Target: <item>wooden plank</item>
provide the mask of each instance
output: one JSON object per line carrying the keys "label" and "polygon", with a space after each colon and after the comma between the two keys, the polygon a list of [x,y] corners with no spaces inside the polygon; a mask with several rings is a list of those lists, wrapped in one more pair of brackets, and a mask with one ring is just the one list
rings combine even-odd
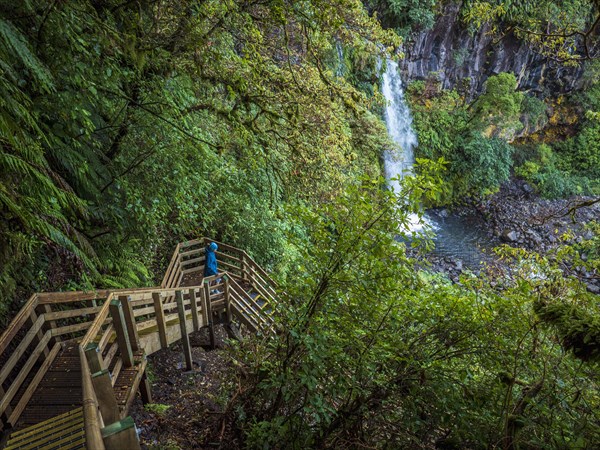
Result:
{"label": "wooden plank", "polygon": [[193,331],[198,331],[200,328],[199,322],[198,309],[195,289],[191,288],[193,289],[189,289],[190,306],[191,310],[193,325]]}
{"label": "wooden plank", "polygon": [[152,305],[153,301],[152,296],[153,291],[149,291],[144,293],[144,295],[137,299],[136,299],[132,295],[132,307],[134,308],[138,308],[142,306]]}
{"label": "wooden plank", "polygon": [[27,441],[20,441],[17,447],[10,447],[6,450],[15,449],[19,449],[24,450],[29,449],[58,448],[53,446],[48,446],[48,442],[57,439],[62,436],[66,436],[74,432],[83,428],[83,422],[80,418],[80,421],[74,420],[72,416],[70,421],[58,421],[61,423],[53,423],[50,430],[43,434],[37,434],[35,435]]}
{"label": "wooden plank", "polygon": [[[45,334],[43,339],[40,341],[23,366],[0,401],[0,413],[4,412],[7,407],[8,406],[26,378],[51,338],[50,329]],[[22,410],[18,411],[18,405],[13,411],[11,417],[19,417]],[[50,361],[50,354],[42,366],[47,369],[46,361]],[[29,389],[24,393],[24,395],[28,393]],[[60,344],[56,343],[55,347]]]}
{"label": "wooden plank", "polygon": [[111,367],[112,362],[119,348],[118,342],[115,340],[110,347],[104,358],[104,362],[106,368]]}
{"label": "wooden plank", "polygon": [[[2,431],[5,425],[9,422],[9,418],[12,413],[12,409],[9,404],[4,412],[0,412],[0,431]],[[1,383],[0,386],[0,398],[3,398],[6,392],[5,391]]]}
{"label": "wooden plank", "polygon": [[106,367],[102,358],[101,352],[99,346],[95,343],[90,343],[85,349],[85,356],[87,360],[89,369],[92,374],[104,370]]}
{"label": "wooden plank", "polygon": [[103,353],[107,345],[110,342],[112,337],[114,333],[114,328],[111,322],[105,330],[104,330],[98,343],[98,346]]}
{"label": "wooden plank", "polygon": [[[49,444],[45,447],[33,447],[37,450],[50,450],[63,447],[70,442],[75,440],[79,438],[83,438],[85,436],[85,432],[82,424],[79,424],[75,426],[64,432],[68,434],[63,438]],[[80,431],[76,432],[79,427]],[[50,436],[50,438],[57,438],[55,437]]]}
{"label": "wooden plank", "polygon": [[124,317],[131,348],[133,352],[137,351],[139,348],[139,338],[136,325],[135,318],[132,307],[131,302],[131,296],[119,296],[119,299],[121,302],[123,314]]}
{"label": "wooden plank", "polygon": [[[194,258],[186,260],[182,260],[181,264],[182,268],[188,266],[192,264],[204,262],[205,258],[203,255],[202,257]],[[197,264],[200,265],[202,264]]]}
{"label": "wooden plank", "polygon": [[49,315],[52,314],[52,309],[51,305],[47,304],[43,305],[39,305],[41,306],[43,310],[43,314],[48,327],[51,328],[55,328],[57,327],[56,322],[50,317],[49,319]]}
{"label": "wooden plank", "polygon": [[143,316],[152,315],[154,312],[154,307],[153,305],[133,310],[133,313],[136,318],[139,317]]}
{"label": "wooden plank", "polygon": [[95,340],[98,334],[101,330],[105,323],[105,321],[109,314],[110,303],[114,297],[111,293],[108,298],[104,304],[101,311],[97,315],[92,325],[84,337],[81,342],[81,346],[85,348],[86,345]]}
{"label": "wooden plank", "polygon": [[107,298],[111,291],[109,290],[98,290],[89,292],[79,291],[62,292],[42,293],[38,293],[39,300],[39,304],[48,304],[71,303],[81,301]]}
{"label": "wooden plank", "polygon": [[276,289],[278,285],[276,281],[259,265],[244,251],[243,251],[245,259],[247,260],[249,264],[255,268],[255,270],[261,273],[262,277],[266,279],[270,285],[274,286]]}
{"label": "wooden plank", "polygon": [[203,326],[208,326],[209,321],[208,317],[208,313],[207,302],[208,300],[206,296],[206,290],[203,288],[200,292],[200,298],[201,310],[203,322]]}
{"label": "wooden plank", "polygon": [[38,434],[43,431],[53,427],[55,425],[75,420],[82,415],[82,408],[78,408],[73,410],[56,416],[39,423],[33,426],[20,430],[11,433],[10,437],[11,441],[16,442],[26,439],[33,435]]}
{"label": "wooden plank", "polygon": [[30,316],[30,313],[38,306],[38,299],[37,294],[33,294],[23,307],[9,324],[0,337],[0,355],[1,355]]}
{"label": "wooden plank", "polygon": [[139,389],[139,385],[141,381],[142,377],[146,370],[147,366],[147,359],[145,354],[143,354],[142,359],[137,366],[137,368],[134,379],[131,381],[129,393],[123,409],[120,415],[124,416],[128,413],[135,398],[136,393]]}
{"label": "wooden plank", "polygon": [[211,242],[215,242],[218,246],[221,251],[226,250],[224,251],[228,251],[232,253],[238,253],[238,254],[242,252],[242,250],[236,247],[215,240],[207,239],[205,239]]}
{"label": "wooden plank", "polygon": [[112,373],[112,385],[114,386],[117,381],[119,374],[121,371],[123,366],[123,362],[122,358],[118,358],[113,368]]}
{"label": "wooden plank", "polygon": [[225,261],[219,260],[218,262],[219,266],[224,267],[228,269],[232,269],[239,272],[241,271],[240,267],[236,266]]}
{"label": "wooden plank", "polygon": [[178,306],[178,313],[179,321],[181,332],[183,352],[186,364],[187,371],[193,370],[193,365],[191,353],[191,348],[190,344],[189,337],[186,325],[186,316],[185,307],[183,303],[183,295],[181,289],[176,292],[176,299]]}
{"label": "wooden plank", "polygon": [[191,258],[194,259],[204,259],[205,250],[205,246],[200,248],[186,251],[180,253],[179,255],[180,261],[182,265],[186,262],[190,261],[191,259],[184,260],[184,258],[197,254],[199,254],[204,255],[199,258]]}
{"label": "wooden plank", "polygon": [[44,316],[40,316],[33,325],[22,341],[13,352],[0,371],[0,386],[6,379],[6,378],[14,368],[15,365],[23,355],[44,324]]}
{"label": "wooden plank", "polygon": [[91,327],[94,321],[86,322],[68,326],[60,327],[53,329],[49,330],[53,337],[59,336],[67,334],[74,333],[81,331],[86,330]]}
{"label": "wooden plank", "polygon": [[236,305],[232,303],[232,311],[237,318],[253,332],[257,332],[258,330],[255,324],[254,324],[242,313],[238,310]]}
{"label": "wooden plank", "polygon": [[204,268],[204,266],[200,266],[198,267],[194,267],[190,269],[186,269],[181,271],[182,275],[185,275],[191,273],[202,271]]}
{"label": "wooden plank", "polygon": [[125,321],[122,304],[120,300],[112,300],[110,304],[110,313],[112,317],[114,326],[117,336],[117,341],[121,356],[125,367],[132,367],[133,363],[133,355],[131,346],[131,342],[128,335],[128,329]]}
{"label": "wooden plank", "polygon": [[206,239],[207,238],[202,238],[200,239],[195,239],[188,241],[183,242],[179,244],[180,248],[186,248],[195,245],[200,245],[204,246],[204,239]]}
{"label": "wooden plank", "polygon": [[175,262],[169,274],[169,276],[167,280],[167,284],[163,287],[176,287],[176,285],[174,281],[176,276],[177,271],[181,269],[180,264],[180,257],[181,256],[177,255]]}
{"label": "wooden plank", "polygon": [[158,329],[159,336],[161,345],[161,348],[167,348],[168,346],[165,317],[161,300],[161,297],[159,293],[153,293],[154,305],[155,313]]}
{"label": "wooden plank", "polygon": [[206,308],[206,314],[208,319],[207,324],[208,324],[210,344],[213,349],[215,346],[215,337],[212,312],[210,296],[210,283],[205,281],[204,288],[204,297],[206,300],[205,304]]}
{"label": "wooden plank", "polygon": [[107,369],[92,374],[92,383],[104,424],[107,425],[115,422],[120,419],[120,414],[112,384],[110,375]]}
{"label": "wooden plank", "polygon": [[241,257],[237,257],[230,254],[217,251],[216,253],[218,257],[222,260],[226,260],[232,264],[239,264],[236,266],[239,270],[241,267],[240,265],[242,261]]}
{"label": "wooden plank", "polygon": [[86,446],[88,450],[104,450],[104,444],[100,433],[101,423],[99,416],[98,405],[90,375],[89,368],[81,346],[79,346],[79,352],[81,364],[82,382],[82,404],[84,420],[84,425],[86,441]]}
{"label": "wooden plank", "polygon": [[144,370],[140,384],[139,389],[140,394],[143,404],[148,404],[152,403],[152,395],[151,386],[148,379],[147,374],[147,370]]}
{"label": "wooden plank", "polygon": [[102,436],[106,450],[140,450],[140,445],[134,421],[129,416],[120,421],[105,427],[102,430]]}
{"label": "wooden plank", "polygon": [[[90,307],[88,308],[82,308],[70,310],[55,312],[44,313],[46,321],[52,321],[56,320],[82,316],[84,315],[95,314],[101,311],[103,307]],[[44,307],[50,307],[50,304],[45,304]]]}
{"label": "wooden plank", "polygon": [[179,253],[181,244],[177,244],[177,245],[174,251],[171,259],[161,283],[161,287],[163,288],[170,287],[167,283],[170,273],[175,263],[178,259],[179,257]]}
{"label": "wooden plank", "polygon": [[227,276],[224,276],[224,295],[226,314],[227,319],[227,323],[231,323],[232,319],[232,313],[230,305],[231,304],[230,295],[230,289],[229,280]]}

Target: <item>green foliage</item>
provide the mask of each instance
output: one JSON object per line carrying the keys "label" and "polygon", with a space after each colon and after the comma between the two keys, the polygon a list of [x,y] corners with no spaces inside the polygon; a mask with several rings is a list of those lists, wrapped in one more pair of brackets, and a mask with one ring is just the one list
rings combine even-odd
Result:
{"label": "green foliage", "polygon": [[145,405],[144,404],[144,409],[155,414],[159,416],[164,416],[168,410],[169,409],[171,408],[171,405],[161,404],[150,403]]}
{"label": "green foliage", "polygon": [[385,26],[393,28],[402,36],[407,36],[412,32],[419,30],[426,30],[432,27],[435,21],[436,7],[438,2],[435,0],[370,0],[365,2],[370,9],[376,11],[380,19]]}
{"label": "green foliage", "polygon": [[442,158],[447,162],[442,196],[436,200],[436,204],[446,204],[462,200],[467,195],[485,195],[496,190],[500,184],[508,179],[512,163],[513,148],[505,141],[506,137],[513,134],[519,128],[523,95],[514,91],[517,83],[513,75],[502,74],[496,77],[490,77],[485,92],[469,107],[464,104],[463,100],[456,91],[441,90],[434,79],[430,79],[425,82],[415,82],[410,85],[408,91],[414,117],[415,126],[418,136],[419,145],[415,153],[420,158],[433,159]]}
{"label": "green foliage", "polygon": [[600,147],[598,143],[600,138],[600,124],[595,118],[595,111],[600,109],[600,84],[597,80],[598,63],[588,63],[582,77],[585,88],[572,96],[569,100],[568,106],[580,116],[580,120],[569,129],[570,137],[561,141],[544,144],[537,146],[536,150],[521,166],[516,168],[516,173],[531,182],[543,196],[550,198],[565,197],[572,195],[597,195],[600,191]]}
{"label": "green foliage", "polygon": [[0,288],[3,308],[16,291],[54,290],[68,286],[127,287],[156,284],[175,242],[207,234],[247,249],[258,261],[270,267],[288,259],[284,232],[297,225],[287,222],[286,209],[297,202],[313,204],[330,201],[349,180],[363,173],[378,174],[378,157],[386,141],[384,125],[369,109],[381,100],[365,95],[342,77],[336,77],[326,64],[335,42],[352,49],[354,61],[364,61],[367,72],[379,55],[384,58],[400,41],[392,32],[384,32],[358,1],[267,2],[221,1],[196,2],[180,0],[168,4],[76,1],[70,2],[14,2],[0,6],[0,96],[0,166],[3,175],[0,181]]}
{"label": "green foliage", "polygon": [[463,175],[457,179],[457,183],[465,183],[464,191],[473,190],[478,193],[484,194],[492,192],[503,182],[509,179],[512,162],[513,147],[500,138],[488,138],[476,133],[465,140],[454,159],[453,170]]}
{"label": "green foliage", "polygon": [[[415,200],[396,199],[376,184],[364,183],[348,191],[335,205],[324,206],[319,211],[299,210],[310,230],[308,242],[301,238],[297,243],[303,262],[294,281],[285,286],[286,296],[279,316],[281,333],[269,342],[243,342],[234,355],[243,373],[238,380],[242,394],[231,404],[249,448],[343,448],[367,446],[379,448],[428,448],[432,446],[459,448],[570,448],[574,442],[579,448],[591,448],[600,436],[596,410],[600,403],[597,371],[594,365],[581,365],[558,345],[554,328],[540,323],[538,301],[575,302],[582,294],[578,283],[556,276],[558,265],[535,255],[525,255],[508,270],[495,269],[486,277],[464,276],[458,286],[439,276],[420,271],[415,262],[406,256],[404,244],[396,239]],[[433,180],[425,179],[408,180],[408,189],[423,185],[426,192]],[[586,297],[589,306],[593,304],[591,295]],[[505,249],[506,258],[513,250]]]}
{"label": "green foliage", "polygon": [[563,160],[562,164],[564,168],[577,174],[584,175],[594,179],[600,178],[600,124],[596,123],[586,123],[581,130],[576,136],[556,145],[556,152],[560,152]]}
{"label": "green foliage", "polygon": [[595,36],[590,27],[600,12],[597,3],[591,0],[576,0],[572,1],[554,0],[537,1],[533,0],[520,1],[508,0],[470,0],[463,3],[462,10],[464,21],[476,29],[481,29],[484,25],[488,25],[488,32],[497,36],[502,36],[508,29],[543,55],[568,65],[576,65],[583,61],[595,56],[590,50],[595,45]]}
{"label": "green foliage", "polygon": [[520,121],[524,94],[516,91],[517,85],[516,77],[511,73],[501,73],[501,74],[489,77],[485,84],[485,91],[475,100],[471,106],[472,110],[472,119],[476,122],[476,126],[481,127],[487,135],[495,135],[503,137],[507,139],[512,138],[516,132],[520,130],[523,126]]}

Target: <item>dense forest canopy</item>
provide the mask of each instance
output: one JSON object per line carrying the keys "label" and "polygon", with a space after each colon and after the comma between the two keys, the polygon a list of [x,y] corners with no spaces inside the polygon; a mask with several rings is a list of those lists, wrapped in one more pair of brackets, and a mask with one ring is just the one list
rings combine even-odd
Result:
{"label": "dense forest canopy", "polygon": [[428,239],[412,240],[407,229],[412,216],[426,207],[483,201],[512,176],[527,181],[540,197],[553,198],[585,194],[589,206],[600,196],[600,93],[598,49],[600,6],[597,1],[460,1],[462,26],[475,32],[485,27],[498,40],[512,34],[552,63],[580,67],[578,89],[565,95],[520,91],[516,73],[490,75],[481,94],[468,99],[459,87],[444,90],[436,74],[409,83],[406,92],[419,142],[415,175],[404,179],[402,192],[387,191],[381,168],[382,151],[394,148],[385,128],[380,76],[388,58],[399,58],[415,34],[431,29],[446,2],[437,0],[176,0],[0,2],[0,316],[5,323],[33,291],[156,286],[176,242],[205,235],[245,249],[281,283],[280,333],[270,341],[247,340],[232,344],[230,357],[235,369],[223,376],[223,410],[246,448],[271,448],[594,448],[600,440],[600,309],[597,295],[568,270],[575,267],[597,276],[600,266],[598,224],[588,223],[586,237],[576,240],[566,235],[545,255],[506,246],[498,251],[499,263],[462,276],[457,284],[429,269],[417,251],[431,247]]}
{"label": "dense forest canopy", "polygon": [[322,202],[332,198],[345,182],[362,173],[378,173],[377,159],[386,139],[384,126],[370,107],[381,100],[362,94],[330,68],[336,42],[353,49],[352,57],[361,64],[373,64],[386,45],[395,46],[400,42],[392,33],[383,31],[357,1],[288,3],[281,2],[78,2],[3,2],[0,32],[3,67],[2,86],[2,116],[1,249],[4,261],[0,274],[4,308],[19,286],[27,291],[61,287],[152,285],[155,273],[177,241],[202,232],[245,247],[264,264],[273,264],[284,250],[283,234],[288,225],[282,207],[289,202]]}

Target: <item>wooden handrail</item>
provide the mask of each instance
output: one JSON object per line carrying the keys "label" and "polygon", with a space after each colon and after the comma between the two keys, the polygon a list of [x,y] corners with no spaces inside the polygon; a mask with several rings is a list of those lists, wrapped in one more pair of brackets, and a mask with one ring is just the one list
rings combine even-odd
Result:
{"label": "wooden handrail", "polygon": [[31,315],[38,303],[38,295],[34,293],[15,317],[9,324],[7,328],[0,337],[0,357],[12,340],[19,331],[22,328],[26,321]]}
{"label": "wooden handrail", "polygon": [[[11,424],[15,424],[53,360],[60,350],[59,336],[78,337],[85,332],[79,343],[79,353],[82,372],[82,399],[87,447],[104,450],[101,429],[104,424],[99,409],[89,367],[84,350],[91,343],[97,343],[106,364],[110,365],[114,384],[123,364],[117,341],[111,342],[115,331],[110,311],[111,300],[128,295],[129,321],[133,320],[134,329],[142,329],[154,326],[162,319],[162,327],[178,315],[174,312],[178,304],[172,300],[178,290],[182,291],[180,306],[188,320],[191,312],[193,322],[199,320],[198,309],[202,311],[203,321],[211,309],[211,301],[220,308],[225,305],[229,319],[234,316],[255,331],[273,330],[274,320],[262,310],[274,310],[276,303],[276,284],[264,270],[244,251],[232,246],[205,237],[177,244],[160,286],[146,288],[111,289],[71,292],[37,293],[31,296],[0,337],[0,358],[17,336],[24,336],[0,370],[0,385],[18,368],[15,380],[0,400],[0,413],[8,412]],[[200,286],[180,286],[185,273],[203,269],[205,245],[207,241],[216,242],[219,247],[218,258],[225,271],[216,276],[203,278]],[[213,295],[204,287],[206,282],[225,277],[229,280],[226,285],[220,284],[221,292]],[[247,280],[265,303],[258,304],[235,280]],[[32,384],[17,400],[13,399],[21,385],[35,368]],[[78,317],[94,317],[86,322],[76,321]],[[28,358],[25,363],[16,367],[21,358]],[[9,406],[17,401],[14,411],[8,411]],[[43,364],[34,364],[44,354]],[[100,306],[95,300],[104,301]],[[158,306],[161,317],[157,317]],[[28,329],[23,330],[29,320]],[[30,351],[31,344],[36,348]]]}
{"label": "wooden handrail", "polygon": [[82,381],[82,403],[84,422],[84,426],[86,438],[86,448],[89,450],[105,450],[105,448],[101,433],[102,424],[99,415],[98,403],[95,392],[93,388],[90,371],[84,351],[81,344],[78,349],[80,358]]}

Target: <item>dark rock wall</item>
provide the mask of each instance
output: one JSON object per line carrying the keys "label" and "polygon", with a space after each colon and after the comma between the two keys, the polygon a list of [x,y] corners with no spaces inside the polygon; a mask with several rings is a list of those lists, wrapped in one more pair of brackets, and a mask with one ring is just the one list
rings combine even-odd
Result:
{"label": "dark rock wall", "polygon": [[489,28],[485,27],[474,34],[469,33],[460,16],[461,2],[449,2],[444,7],[431,30],[421,32],[407,41],[405,48],[405,59],[399,64],[406,80],[426,79],[431,73],[436,71],[444,89],[459,88],[470,100],[482,92],[484,83],[489,76],[504,72],[513,72],[517,78],[519,89],[541,97],[550,97],[571,91],[579,86],[582,71],[580,68],[564,67],[537,54],[511,34],[496,43],[488,33]]}

